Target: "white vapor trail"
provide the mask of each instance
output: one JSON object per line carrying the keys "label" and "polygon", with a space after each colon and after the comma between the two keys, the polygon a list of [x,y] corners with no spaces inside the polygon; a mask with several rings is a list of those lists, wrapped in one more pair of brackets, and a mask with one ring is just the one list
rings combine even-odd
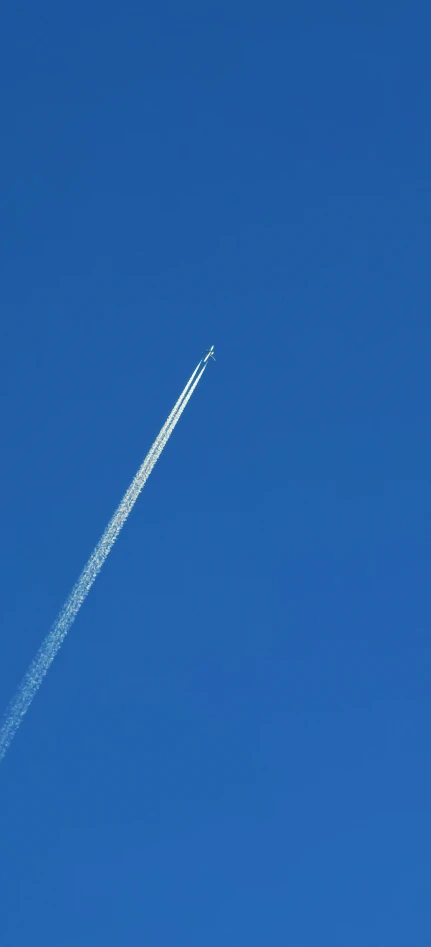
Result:
{"label": "white vapor trail", "polygon": [[44,677],[52,663],[121,530],[161,453],[194,391],[207,365],[201,360],[189,380],[115,512],[49,632],[43,641],[6,712],[0,732],[0,762],[4,757],[7,750]]}

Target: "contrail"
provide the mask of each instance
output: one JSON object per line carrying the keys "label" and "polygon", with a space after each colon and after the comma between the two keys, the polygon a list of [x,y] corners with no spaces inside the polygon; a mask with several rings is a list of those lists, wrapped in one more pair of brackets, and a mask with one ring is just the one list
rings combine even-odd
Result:
{"label": "contrail", "polygon": [[[154,452],[162,439],[165,444],[170,435],[172,423],[197,374],[203,363],[201,359],[185,386],[180,396],[153,444],[138,472],[137,477],[141,472],[144,466],[149,463]],[[130,490],[132,488],[134,481],[133,481],[129,489]],[[197,386],[193,385],[193,390]],[[205,363],[203,367],[206,367]],[[182,409],[184,409],[185,403]]]}
{"label": "contrail", "polygon": [[54,623],[35,656],[6,712],[0,732],[0,762],[3,758],[21,722],[79,611],[148,478],[170,436],[201,378],[206,368],[206,360],[201,359],[129,487],[94,550]]}

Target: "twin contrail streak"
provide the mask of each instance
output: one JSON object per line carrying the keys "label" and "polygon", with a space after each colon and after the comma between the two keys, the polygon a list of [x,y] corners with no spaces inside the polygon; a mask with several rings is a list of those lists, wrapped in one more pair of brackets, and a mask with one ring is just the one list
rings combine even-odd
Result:
{"label": "twin contrail streak", "polygon": [[199,363],[185,387],[104,532],[49,632],[42,643],[7,710],[0,732],[0,761],[2,760],[47,671],[52,663],[121,530],[171,434],[179,420],[199,381],[206,367],[207,358]]}

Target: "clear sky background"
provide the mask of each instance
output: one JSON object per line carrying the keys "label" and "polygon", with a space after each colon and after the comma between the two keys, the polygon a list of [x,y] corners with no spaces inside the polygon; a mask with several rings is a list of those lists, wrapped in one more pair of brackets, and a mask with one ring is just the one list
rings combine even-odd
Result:
{"label": "clear sky background", "polygon": [[2,483],[1,708],[6,704],[204,348],[215,343],[217,360],[206,372],[0,768],[0,942],[3,947],[347,947],[428,947],[431,942],[430,583],[430,272],[431,160],[429,43],[431,16],[428,2],[171,2],[4,0],[0,41],[1,186],[0,251]]}

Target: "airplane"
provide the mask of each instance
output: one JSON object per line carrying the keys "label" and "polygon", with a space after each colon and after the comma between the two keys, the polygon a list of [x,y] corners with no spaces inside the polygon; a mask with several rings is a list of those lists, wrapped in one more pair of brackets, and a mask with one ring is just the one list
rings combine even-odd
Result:
{"label": "airplane", "polygon": [[203,358],[204,364],[208,361],[209,358],[212,358],[215,362],[214,349],[214,345],[212,345],[209,350],[207,350],[204,354]]}

